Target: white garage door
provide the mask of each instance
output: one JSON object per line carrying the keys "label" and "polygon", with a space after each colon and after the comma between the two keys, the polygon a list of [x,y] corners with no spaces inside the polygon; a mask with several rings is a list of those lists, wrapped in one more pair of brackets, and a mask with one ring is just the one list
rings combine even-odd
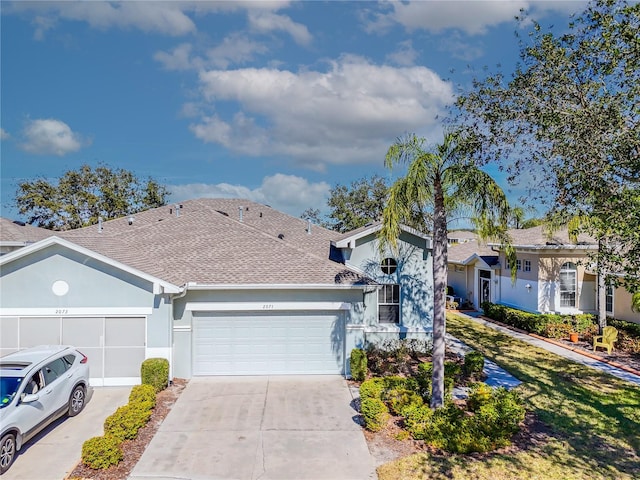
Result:
{"label": "white garage door", "polygon": [[193,375],[257,375],[280,374],[343,374],[344,356],[344,324],[338,312],[232,313],[194,312],[193,327]]}
{"label": "white garage door", "polygon": [[29,347],[46,344],[53,345],[74,345],[89,358],[91,381],[94,386],[135,382],[140,377],[140,365],[145,360],[146,317],[15,317],[13,318],[3,318],[0,327],[1,345],[3,354]]}

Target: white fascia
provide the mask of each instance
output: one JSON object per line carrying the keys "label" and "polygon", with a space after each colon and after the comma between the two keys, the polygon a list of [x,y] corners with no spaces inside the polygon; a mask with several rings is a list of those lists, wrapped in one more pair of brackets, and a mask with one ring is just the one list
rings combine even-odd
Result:
{"label": "white fascia", "polygon": [[184,285],[184,290],[267,290],[278,289],[301,290],[337,290],[366,289],[371,285],[344,285],[338,284],[334,285],[328,284],[199,284],[195,282],[190,282]]}

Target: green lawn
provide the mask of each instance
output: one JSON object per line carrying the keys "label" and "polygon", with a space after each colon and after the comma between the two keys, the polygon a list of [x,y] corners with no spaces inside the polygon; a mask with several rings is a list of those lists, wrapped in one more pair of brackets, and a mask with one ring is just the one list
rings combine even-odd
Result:
{"label": "green lawn", "polygon": [[447,316],[447,331],[484,355],[524,382],[518,389],[530,410],[551,429],[553,436],[550,440],[514,454],[492,455],[479,459],[462,456],[439,456],[419,454],[381,466],[378,471],[380,480],[403,479],[486,479],[497,480],[522,478],[535,479],[627,479],[640,478],[640,388],[604,373],[575,363],[454,314]]}

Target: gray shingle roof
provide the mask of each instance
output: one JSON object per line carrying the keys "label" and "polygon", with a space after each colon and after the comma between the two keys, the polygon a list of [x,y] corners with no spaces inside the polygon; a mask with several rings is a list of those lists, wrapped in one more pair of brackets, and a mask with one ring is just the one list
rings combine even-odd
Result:
{"label": "gray shingle roof", "polygon": [[52,231],[26,224],[18,223],[6,218],[0,217],[0,243],[13,242],[26,244],[35,242],[54,235]]}
{"label": "gray shingle roof", "polygon": [[[96,225],[76,230],[55,233],[61,237],[176,285],[181,285],[189,282],[208,285],[233,284],[279,284],[286,285],[317,284],[326,285],[368,283],[367,279],[351,271],[344,265],[329,260],[330,240],[336,233],[315,225],[307,233],[307,222],[251,201],[234,199],[200,199],[183,202],[178,216],[173,205],[158,208],[135,214],[130,225],[129,217],[103,222],[102,233]],[[243,219],[240,223],[238,209],[243,206]]]}
{"label": "gray shingle roof", "polygon": [[454,263],[462,263],[469,259],[473,255],[475,254],[481,257],[488,265],[492,265],[496,264],[499,258],[498,253],[491,250],[491,248],[485,245],[480,244],[475,238],[464,243],[455,244],[448,246],[448,261]]}

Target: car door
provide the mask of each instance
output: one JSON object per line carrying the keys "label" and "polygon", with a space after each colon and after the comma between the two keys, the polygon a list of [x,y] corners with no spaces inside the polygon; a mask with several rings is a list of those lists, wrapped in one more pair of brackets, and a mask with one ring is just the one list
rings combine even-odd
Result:
{"label": "car door", "polygon": [[[49,405],[48,399],[43,395],[44,381],[41,370],[38,370],[26,379],[20,392],[20,400],[12,413],[10,423],[18,427],[22,434],[27,439],[40,429],[46,422],[48,417]],[[36,395],[38,399],[34,401],[28,402],[23,401],[26,395]]]}
{"label": "car door", "polygon": [[44,389],[44,395],[48,397],[46,400],[49,406],[51,415],[60,413],[61,409],[66,408],[72,386],[70,384],[72,375],[67,370],[67,365],[61,357],[45,365],[42,369],[45,384]]}

